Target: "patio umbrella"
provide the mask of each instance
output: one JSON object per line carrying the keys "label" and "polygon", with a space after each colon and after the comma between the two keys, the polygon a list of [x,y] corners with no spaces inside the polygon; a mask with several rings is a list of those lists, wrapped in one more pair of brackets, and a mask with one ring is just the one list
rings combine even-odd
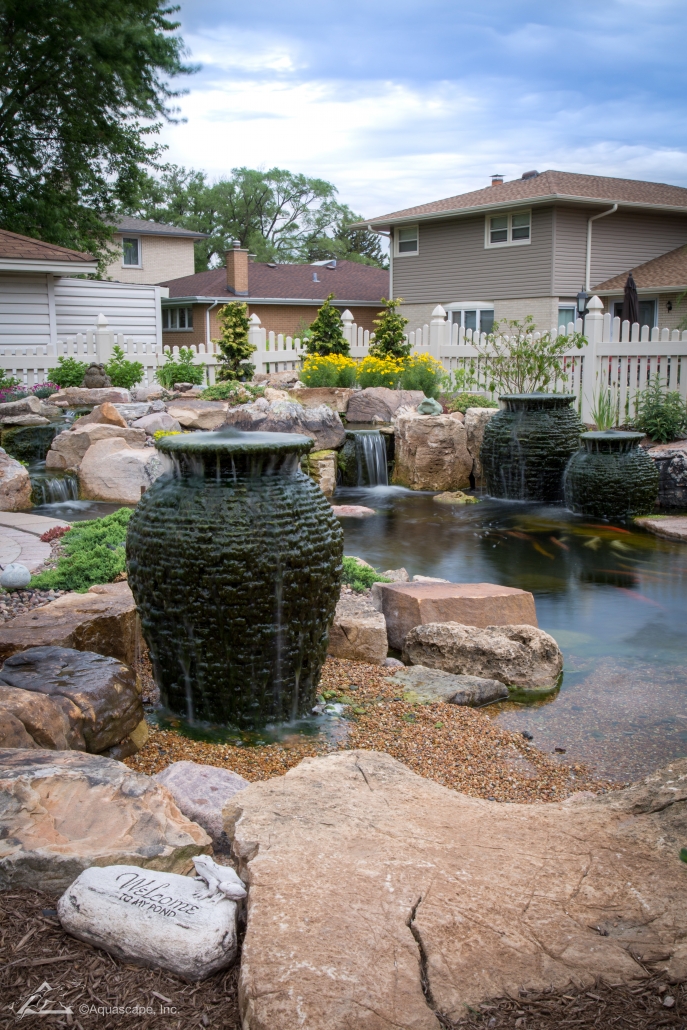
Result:
{"label": "patio umbrella", "polygon": [[630,271],[624,289],[624,296],[622,312],[622,321],[628,320],[631,324],[639,322],[639,307],[637,289],[632,273]]}

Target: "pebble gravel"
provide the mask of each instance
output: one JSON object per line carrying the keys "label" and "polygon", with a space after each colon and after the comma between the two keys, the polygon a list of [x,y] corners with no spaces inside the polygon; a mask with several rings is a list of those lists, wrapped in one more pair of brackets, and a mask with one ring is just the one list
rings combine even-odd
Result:
{"label": "pebble gravel", "polygon": [[0,591],[0,622],[6,622],[33,609],[43,607],[69,591],[59,590],[34,590],[28,589],[19,591]]}
{"label": "pebble gravel", "polygon": [[569,765],[529,743],[521,734],[501,728],[483,711],[437,702],[423,705],[406,699],[387,669],[356,662],[329,658],[324,666],[319,695],[328,703],[343,704],[348,733],[337,744],[323,734],[309,737],[295,732],[277,742],[251,747],[193,740],[174,730],[152,727],[149,741],[139,753],[125,760],[128,767],[151,775],[175,761],[186,760],[229,768],[253,782],[282,774],[306,757],[328,754],[340,748],[378,750],[390,754],[420,775],[472,796],[507,802],[560,801],[580,791],[603,792],[616,785],[596,778],[581,764]]}

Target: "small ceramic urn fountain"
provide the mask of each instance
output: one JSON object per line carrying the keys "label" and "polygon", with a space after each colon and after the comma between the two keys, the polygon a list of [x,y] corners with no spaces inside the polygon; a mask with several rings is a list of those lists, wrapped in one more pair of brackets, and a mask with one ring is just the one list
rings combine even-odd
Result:
{"label": "small ceramic urn fountain", "polygon": [[616,430],[587,432],[581,435],[581,447],[571,458],[566,469],[564,485],[566,507],[576,513],[597,518],[624,519],[651,513],[658,497],[659,474],[653,459],[638,445],[644,434]]}

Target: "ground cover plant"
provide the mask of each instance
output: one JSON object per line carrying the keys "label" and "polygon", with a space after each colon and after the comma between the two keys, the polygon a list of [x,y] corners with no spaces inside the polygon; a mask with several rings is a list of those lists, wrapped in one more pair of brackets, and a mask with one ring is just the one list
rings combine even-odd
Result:
{"label": "ground cover plant", "polygon": [[130,389],[142,380],[144,372],[144,367],[142,363],[128,360],[122,348],[118,345],[114,345],[112,355],[105,367],[105,372],[110,379],[113,387]]}
{"label": "ground cover plant", "polygon": [[61,539],[62,554],[55,569],[48,570],[32,577],[30,587],[36,589],[49,589],[69,590],[84,593],[93,585],[111,582],[124,571],[126,566],[125,546],[127,527],[133,510],[122,508],[103,518],[76,523]]}
{"label": "ground cover plant", "polygon": [[18,380],[11,378],[0,380],[0,403],[5,403],[10,402],[24,398],[28,396],[34,396],[40,399],[45,399],[58,392],[59,386],[53,382],[45,382],[26,388],[19,384]]}
{"label": "ground cover plant", "polygon": [[660,375],[656,375],[650,381],[646,389],[636,397],[636,413],[632,423],[633,427],[655,440],[664,443],[678,438],[687,432],[687,407],[677,391],[663,392]]}
{"label": "ground cover plant", "polygon": [[343,564],[342,582],[350,587],[357,592],[362,592],[369,589],[375,582],[390,582],[389,579],[381,575],[374,569],[368,565],[364,565],[357,558],[344,556],[342,560]]}
{"label": "ground cover plant", "polygon": [[461,412],[463,415],[470,407],[498,409],[498,401],[486,397],[482,395],[463,392],[459,392],[444,398],[444,405],[448,412]]}
{"label": "ground cover plant", "polygon": [[166,362],[156,370],[155,379],[166,389],[172,389],[176,383],[190,383],[194,385],[202,384],[205,373],[204,367],[199,364],[194,364],[194,354],[191,348],[181,347],[177,358],[171,352],[166,352]]}
{"label": "ground cover plant", "polygon": [[233,405],[245,403],[264,395],[265,385],[246,382],[239,382],[235,380],[231,380],[218,383],[208,387],[201,394],[202,399],[207,400],[220,401],[227,400]]}

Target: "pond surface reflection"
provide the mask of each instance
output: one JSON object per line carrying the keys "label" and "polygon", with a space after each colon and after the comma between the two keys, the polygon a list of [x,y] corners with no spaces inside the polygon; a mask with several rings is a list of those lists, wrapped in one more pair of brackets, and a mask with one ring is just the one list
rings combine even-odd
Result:
{"label": "pond surface reflection", "polygon": [[346,554],[359,556],[381,570],[403,566],[408,572],[463,582],[489,581],[529,590],[535,595],[539,626],[557,639],[566,659],[561,691],[542,702],[524,706],[508,702],[485,709],[504,727],[532,732],[535,744],[548,751],[565,748],[564,762],[583,761],[602,775],[622,781],[638,778],[687,752],[687,670],[685,666],[685,634],[687,626],[687,545],[659,538],[625,524],[612,525],[577,517],[561,508],[488,500],[467,507],[436,504],[432,495],[391,488],[337,490],[336,504],[364,504],[375,509],[375,516],[364,519],[343,518]]}

